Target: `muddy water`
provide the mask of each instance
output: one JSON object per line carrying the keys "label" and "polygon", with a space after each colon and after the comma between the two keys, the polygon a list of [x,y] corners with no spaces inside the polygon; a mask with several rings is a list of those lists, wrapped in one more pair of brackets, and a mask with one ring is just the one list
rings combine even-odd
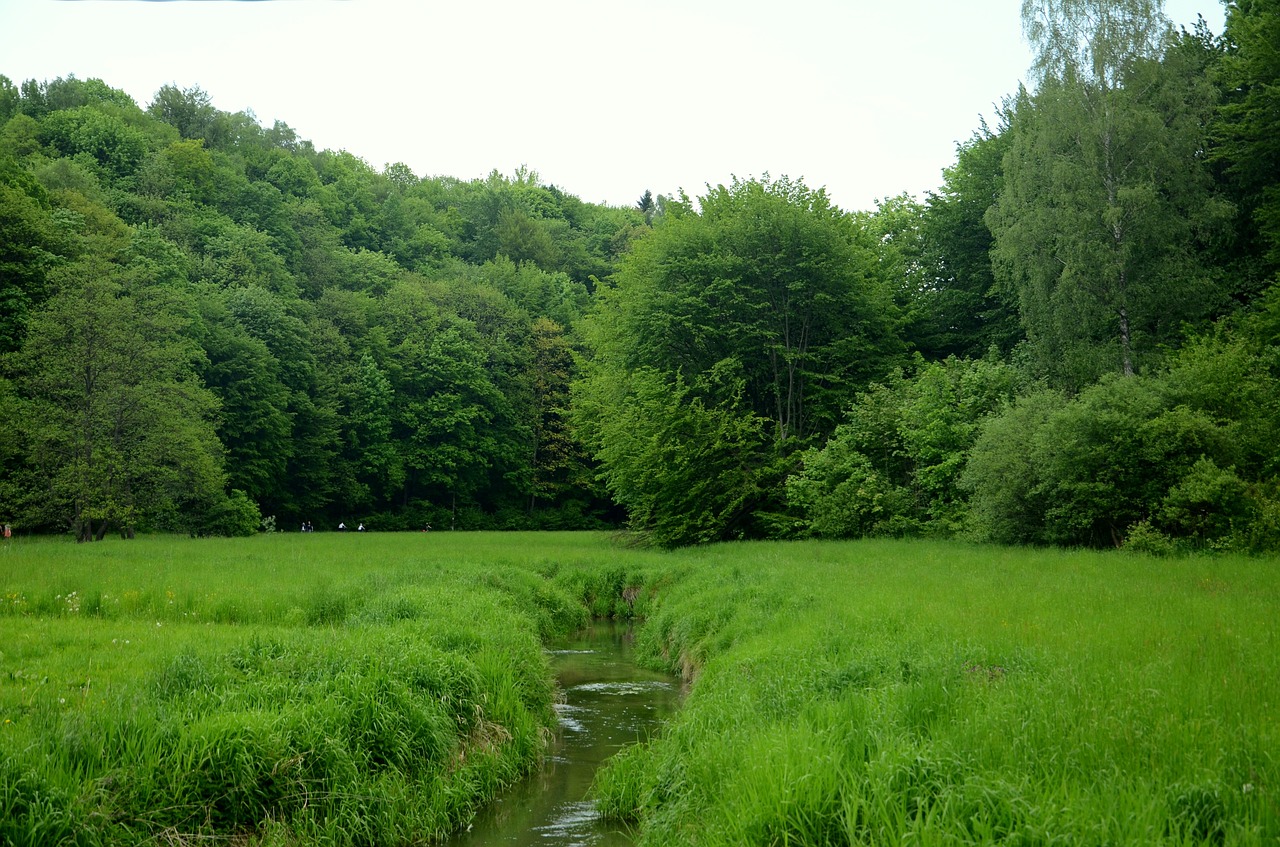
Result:
{"label": "muddy water", "polygon": [[445,843],[453,847],[477,847],[481,845],[514,845],[619,847],[632,841],[618,826],[600,822],[585,795],[599,764],[625,746],[648,737],[676,709],[680,692],[678,679],[639,668],[631,660],[632,641],[630,629],[602,623],[550,647],[552,663],[564,692],[564,702],[557,706],[559,732],[543,769],[512,789],[475,820],[470,830]]}

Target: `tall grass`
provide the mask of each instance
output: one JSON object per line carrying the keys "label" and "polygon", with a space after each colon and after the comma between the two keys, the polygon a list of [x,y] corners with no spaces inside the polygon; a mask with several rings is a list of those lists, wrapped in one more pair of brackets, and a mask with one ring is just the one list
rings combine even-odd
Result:
{"label": "tall grass", "polygon": [[670,553],[623,549],[601,534],[283,534],[231,541],[152,538],[87,545],[24,540],[0,550],[0,844],[190,843],[216,838],[248,844],[423,844],[459,825],[519,774],[536,765],[552,722],[554,692],[540,642],[598,615],[638,617],[640,651],[646,662],[682,673],[693,683],[685,707],[664,733],[622,754],[598,777],[596,791],[607,814],[638,823],[643,844],[1273,844],[1280,840],[1280,643],[1280,573],[1274,560],[1235,558],[1150,559],[1118,553],[1035,551],[921,542],[731,544]]}
{"label": "tall grass", "polygon": [[598,545],[581,536],[538,536],[535,552],[494,536],[298,535],[227,541],[152,538],[87,545],[25,540],[0,552],[0,844],[117,844],[235,837],[321,844],[418,844],[449,833],[539,760],[552,724],[554,688],[540,640],[582,626],[589,614],[582,602],[537,572],[599,555]]}
{"label": "tall grass", "polygon": [[1280,720],[1279,643],[1280,578],[1274,561],[1241,558],[1151,559],[1118,554],[1013,550],[952,544],[868,543],[730,545],[698,552],[698,567],[655,609],[642,635],[650,658],[698,679],[682,713],[665,735],[620,757],[596,781],[602,804],[612,815],[640,823],[643,844],[1159,843],[1262,844],[1280,839]]}

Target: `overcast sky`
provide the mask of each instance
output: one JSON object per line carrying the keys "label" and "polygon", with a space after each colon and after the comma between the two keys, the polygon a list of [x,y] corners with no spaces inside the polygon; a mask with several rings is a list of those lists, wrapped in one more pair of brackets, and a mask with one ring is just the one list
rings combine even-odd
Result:
{"label": "overcast sky", "polygon": [[[1019,0],[323,0],[172,0],[0,0],[0,72],[12,80],[98,77],[146,106],[164,83],[207,90],[217,108],[233,112],[250,108],[265,126],[281,119],[319,148],[346,149],[380,170],[390,162],[405,161],[418,175],[483,176],[493,169],[509,174],[522,164],[585,201],[632,205],[644,191],[697,194],[734,176],[786,175],[823,188],[844,209],[870,209],[878,198],[935,189],[956,148],[1025,76],[1030,54],[1020,35]],[[1167,0],[1166,13],[1180,26],[1203,14],[1214,32],[1222,31],[1223,11],[1217,0]]]}

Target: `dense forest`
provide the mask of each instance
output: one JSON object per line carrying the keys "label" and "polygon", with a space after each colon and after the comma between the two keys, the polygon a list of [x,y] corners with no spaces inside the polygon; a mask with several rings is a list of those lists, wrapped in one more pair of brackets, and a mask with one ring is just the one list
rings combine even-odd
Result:
{"label": "dense forest", "polygon": [[728,539],[910,535],[1145,549],[1280,549],[1280,54],[1280,1],[1234,0],[1223,33],[1172,30],[1153,0],[1025,2],[1023,26],[1037,58],[1031,81],[961,145],[935,192],[886,198],[873,210],[841,211],[822,190],[770,175],[710,187],[699,198],[641,195],[630,209],[586,203],[524,169],[470,181],[416,174],[399,162],[377,170],[349,152],[318,151],[286,125],[216,110],[204,90],[164,86],[145,109],[102,80],[0,81],[0,518],[24,531],[70,532],[82,541],[146,530],[228,535],[361,521],[373,529],[627,527],[638,540],[669,546]]}

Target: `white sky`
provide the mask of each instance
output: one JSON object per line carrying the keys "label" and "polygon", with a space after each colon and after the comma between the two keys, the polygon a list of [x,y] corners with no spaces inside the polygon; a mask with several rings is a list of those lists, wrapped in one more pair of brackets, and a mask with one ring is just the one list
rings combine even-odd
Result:
{"label": "white sky", "polygon": [[[787,175],[826,191],[847,210],[872,208],[877,198],[937,188],[960,140],[966,139],[1025,76],[1031,58],[1020,31],[1019,0],[389,0],[175,0],[0,0],[0,72],[12,80],[98,77],[146,106],[161,85],[198,86],[224,111],[251,109],[265,126],[281,119],[320,149],[346,149],[377,168],[402,160],[418,174],[470,178],[527,165],[548,181],[587,201],[632,205],[644,191],[698,195],[734,176]],[[1166,13],[1180,26],[1203,14],[1215,34],[1223,28],[1219,0],[1167,0]]]}

